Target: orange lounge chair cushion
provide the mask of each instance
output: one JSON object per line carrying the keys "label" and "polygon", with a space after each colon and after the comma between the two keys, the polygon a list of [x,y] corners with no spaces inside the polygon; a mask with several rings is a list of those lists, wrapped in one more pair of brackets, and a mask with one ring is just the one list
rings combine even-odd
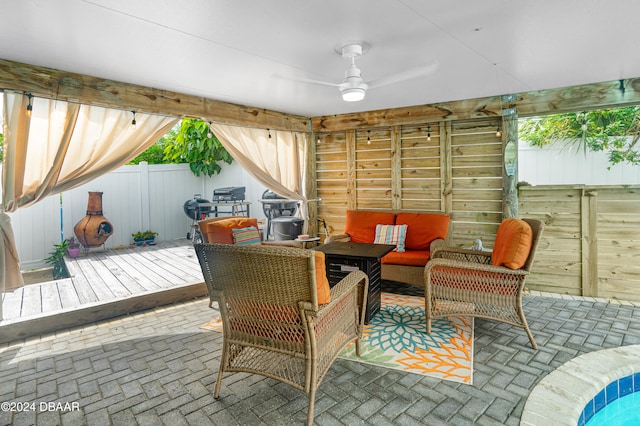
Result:
{"label": "orange lounge chair cushion", "polygon": [[525,265],[531,249],[533,234],[532,230],[528,223],[520,219],[512,218],[508,218],[503,220],[498,229],[492,254],[492,264],[495,266],[505,266],[512,269],[520,269]]}
{"label": "orange lounge chair cushion", "polygon": [[430,257],[430,252],[423,250],[412,250],[400,253],[396,252],[391,252],[386,255],[381,259],[381,263],[384,264],[402,265],[411,266],[418,266],[420,267],[425,266]]}
{"label": "orange lounge chair cushion", "polygon": [[315,273],[317,292],[318,304],[324,304],[329,303],[331,299],[329,282],[326,273],[325,253],[320,251],[314,250],[315,260]]}
{"label": "orange lounge chair cushion", "polygon": [[419,213],[399,212],[395,220],[396,225],[406,224],[408,225],[405,243],[406,248],[410,250],[429,250],[431,242],[437,239],[446,239],[450,221],[450,217],[446,215],[423,213]]}
{"label": "orange lounge chair cushion", "polygon": [[374,243],[376,227],[378,224],[387,225],[395,225],[395,213],[360,210],[347,210],[346,214],[345,231],[350,237],[351,241],[363,243]]}
{"label": "orange lounge chair cushion", "polygon": [[208,243],[213,244],[234,244],[233,233],[233,229],[247,228],[252,226],[258,229],[257,218],[237,217],[232,218],[210,222],[205,224],[206,229],[202,231],[207,234]]}

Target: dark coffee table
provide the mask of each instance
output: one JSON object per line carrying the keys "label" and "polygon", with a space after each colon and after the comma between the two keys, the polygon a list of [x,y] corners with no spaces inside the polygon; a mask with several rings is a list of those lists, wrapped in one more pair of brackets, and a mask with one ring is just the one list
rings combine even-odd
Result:
{"label": "dark coffee table", "polygon": [[369,278],[369,285],[367,299],[367,307],[365,317],[365,323],[368,324],[371,317],[379,311],[381,303],[381,266],[380,259],[395,248],[395,245],[361,243],[349,242],[331,242],[313,248],[313,250],[317,250],[325,253],[326,272],[329,283],[332,288],[335,285],[343,278],[351,272],[355,270],[360,270],[366,273]]}

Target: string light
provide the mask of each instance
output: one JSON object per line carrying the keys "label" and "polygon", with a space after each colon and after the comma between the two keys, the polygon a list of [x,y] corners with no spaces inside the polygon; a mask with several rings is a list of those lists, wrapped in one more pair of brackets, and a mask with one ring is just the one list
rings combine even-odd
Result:
{"label": "string light", "polygon": [[207,138],[211,139],[213,138],[213,134],[210,127],[212,123],[211,121],[208,122],[209,126],[208,132],[207,134]]}
{"label": "string light", "polygon": [[427,130],[427,141],[431,141],[430,125],[428,125]]}
{"label": "string light", "polygon": [[131,128],[132,130],[136,130],[137,125],[136,118],[136,111],[134,110],[132,110],[133,118],[131,122]]}
{"label": "string light", "polygon": [[586,132],[588,128],[587,119],[587,115],[586,111],[583,111],[582,114],[582,118],[581,129],[584,131],[582,132]]}
{"label": "string light", "polygon": [[502,135],[502,130],[500,126],[499,126],[496,131],[496,137],[501,137]]}
{"label": "string light", "polygon": [[268,138],[271,139],[272,135],[271,137],[270,129],[267,129],[268,133]]}
{"label": "string light", "polygon": [[28,104],[26,108],[27,114],[27,116],[31,116],[33,108],[32,103],[33,94],[29,93],[26,95],[28,98]]}
{"label": "string light", "polygon": [[367,144],[371,144],[370,134],[370,130],[367,130],[367,135],[368,133],[367,140]]}

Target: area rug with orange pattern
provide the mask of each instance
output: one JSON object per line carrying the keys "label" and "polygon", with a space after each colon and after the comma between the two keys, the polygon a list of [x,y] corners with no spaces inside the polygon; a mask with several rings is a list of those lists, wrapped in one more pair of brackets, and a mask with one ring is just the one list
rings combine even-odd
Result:
{"label": "area rug with orange pattern", "polygon": [[[340,353],[340,358],[461,383],[472,384],[473,368],[473,318],[453,317],[433,319],[431,334],[425,334],[426,322],[423,297],[403,295],[381,292],[381,308],[365,326],[361,343],[361,358],[355,354],[355,343],[350,344]],[[222,332],[222,323],[220,318],[216,318],[200,328]]]}
{"label": "area rug with orange pattern", "polygon": [[365,326],[361,343],[361,358],[355,354],[355,343],[351,344],[342,351],[341,358],[457,382],[472,384],[473,368],[473,318],[453,317],[432,319],[432,330],[430,334],[425,333],[426,326],[424,298],[382,292],[381,297],[381,308]]}

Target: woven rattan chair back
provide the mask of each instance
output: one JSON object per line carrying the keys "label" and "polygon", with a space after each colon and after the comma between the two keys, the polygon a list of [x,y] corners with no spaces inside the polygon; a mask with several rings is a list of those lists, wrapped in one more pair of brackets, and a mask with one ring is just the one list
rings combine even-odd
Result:
{"label": "woven rattan chair back", "polygon": [[459,316],[480,317],[507,323],[524,329],[533,348],[537,349],[537,345],[528,325],[522,306],[522,296],[526,279],[531,270],[545,224],[539,219],[523,219],[532,228],[532,245],[527,259],[523,267],[515,270],[502,266],[492,266],[491,261],[491,252],[449,247],[440,247],[432,253],[432,257],[425,267],[425,304],[427,320],[427,333],[431,333],[431,320],[438,317]]}
{"label": "woven rattan chair back", "polygon": [[340,351],[350,342],[356,340],[356,349],[359,354],[359,339],[363,326],[368,280],[362,271],[353,272],[331,289],[331,302],[318,306],[314,250],[256,245],[246,246],[210,244],[194,244],[210,297],[216,302],[223,322],[223,349],[214,397],[218,398],[224,372],[245,372],[258,374],[281,381],[309,394],[308,424],[313,423],[315,392],[321,381]]}

